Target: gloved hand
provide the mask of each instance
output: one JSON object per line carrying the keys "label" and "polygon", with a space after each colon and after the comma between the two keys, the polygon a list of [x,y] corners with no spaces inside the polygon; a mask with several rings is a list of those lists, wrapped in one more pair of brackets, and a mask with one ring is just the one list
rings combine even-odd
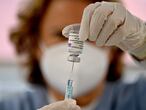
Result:
{"label": "gloved hand", "polygon": [[81,24],[82,25],[77,24],[68,26],[63,30],[63,36],[64,34],[67,38],[68,33],[71,29],[75,29],[76,30],[80,28],[80,30],[79,35],[81,40],[85,40],[88,39],[91,41],[96,41],[96,45],[99,46],[116,46],[120,48],[125,51],[127,51],[134,55],[140,59],[142,59],[146,57],[146,26],[143,21],[137,18],[128,12],[122,5],[118,3],[108,2],[98,2],[94,4],[91,4],[85,8],[82,19]]}
{"label": "gloved hand", "polygon": [[53,103],[43,107],[44,108],[38,109],[41,110],[81,110],[79,106],[77,104],[76,106],[76,101],[71,99],[67,100],[66,100]]}

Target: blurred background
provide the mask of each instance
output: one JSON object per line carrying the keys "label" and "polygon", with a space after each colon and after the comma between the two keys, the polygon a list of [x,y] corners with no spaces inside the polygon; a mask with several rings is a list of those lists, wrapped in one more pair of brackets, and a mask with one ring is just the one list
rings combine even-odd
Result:
{"label": "blurred background", "polygon": [[[13,27],[16,23],[17,25],[17,21],[16,14],[20,6],[19,6],[23,0],[0,0],[0,98],[2,98],[4,96],[8,96],[25,90],[28,89],[27,82],[26,84],[25,79],[27,76],[26,72],[27,70],[19,65],[19,61],[20,57],[19,58],[16,54],[13,46],[9,40],[9,32],[12,26]],[[138,77],[139,77],[142,75],[146,76],[144,69],[141,68],[134,63],[131,58],[128,54],[125,54],[124,61],[126,66],[125,67],[124,71],[123,80],[127,83],[132,83],[136,81]],[[146,21],[146,12],[145,14],[146,6],[146,0],[122,0],[122,1],[125,6],[131,13],[140,18]]]}

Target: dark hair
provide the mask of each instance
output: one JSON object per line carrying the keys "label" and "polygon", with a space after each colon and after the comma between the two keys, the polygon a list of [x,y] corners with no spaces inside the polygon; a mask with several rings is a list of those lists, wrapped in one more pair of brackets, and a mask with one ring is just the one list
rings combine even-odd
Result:
{"label": "dark hair", "polygon": [[110,82],[114,82],[121,78],[121,77],[123,70],[124,65],[123,62],[123,58],[124,52],[120,49],[116,47],[111,47],[110,56],[110,63],[108,68],[108,72],[106,77],[106,81]]}
{"label": "dark hair", "polygon": [[[39,85],[46,86],[46,83],[44,79],[41,71],[38,59],[35,53],[39,47],[39,28],[42,18],[44,15],[46,11],[52,0],[30,0],[30,3],[23,9],[18,13],[18,18],[19,22],[18,26],[11,31],[10,36],[11,41],[14,43],[16,50],[19,55],[23,54],[27,54],[28,58],[27,62],[26,60],[26,65],[28,66],[30,74],[29,72],[29,75],[28,80],[30,83]],[[111,67],[113,68],[108,70],[112,72],[112,74],[115,74],[115,70],[114,70],[116,66],[115,67]],[[103,1],[101,0],[86,0],[92,3],[99,1]],[[112,1],[110,0],[105,0],[108,1]],[[109,72],[109,76],[110,78],[110,74]],[[110,65],[113,66],[113,65],[114,64]],[[111,0],[114,1],[116,0]]]}

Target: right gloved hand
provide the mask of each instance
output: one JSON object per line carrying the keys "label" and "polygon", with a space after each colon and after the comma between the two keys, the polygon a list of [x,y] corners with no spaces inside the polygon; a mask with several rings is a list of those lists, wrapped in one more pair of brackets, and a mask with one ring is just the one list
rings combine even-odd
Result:
{"label": "right gloved hand", "polygon": [[76,101],[72,99],[67,99],[69,100],[60,101],[50,104],[39,109],[40,110],[81,110],[79,106],[77,104],[76,106]]}
{"label": "right gloved hand", "polygon": [[67,27],[63,30],[63,34],[66,36],[69,31],[69,30],[74,29],[80,29],[79,35],[81,40],[85,40],[88,39],[91,41],[95,41],[97,46],[116,46],[120,48],[125,51],[127,51],[132,54],[141,59],[145,58],[146,56],[146,26],[143,21],[137,18],[128,12],[122,5],[118,3],[108,2],[96,2],[95,4],[91,4],[85,8],[80,26],[78,25],[71,25]]}

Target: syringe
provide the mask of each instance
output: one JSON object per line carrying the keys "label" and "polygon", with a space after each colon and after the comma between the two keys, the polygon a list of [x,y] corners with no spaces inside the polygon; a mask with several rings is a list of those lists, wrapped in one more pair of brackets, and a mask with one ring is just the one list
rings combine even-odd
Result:
{"label": "syringe", "polygon": [[65,96],[65,99],[71,99],[73,94],[73,80],[69,79],[67,83]]}
{"label": "syringe", "polygon": [[72,77],[74,66],[74,62],[72,62],[72,65],[70,74],[69,78],[67,82],[65,95],[65,99],[71,99],[73,94],[73,79],[71,79]]}
{"label": "syringe", "polygon": [[70,53],[68,59],[69,62],[72,62],[72,67],[70,77],[67,82],[65,97],[65,99],[69,99],[72,98],[73,92],[73,79],[71,79],[72,73],[73,75],[74,63],[79,63],[80,61],[80,57],[78,56],[82,53],[83,45],[83,41],[80,41],[79,38],[79,32],[74,30],[71,30],[68,36],[69,40],[68,41],[68,52]]}

